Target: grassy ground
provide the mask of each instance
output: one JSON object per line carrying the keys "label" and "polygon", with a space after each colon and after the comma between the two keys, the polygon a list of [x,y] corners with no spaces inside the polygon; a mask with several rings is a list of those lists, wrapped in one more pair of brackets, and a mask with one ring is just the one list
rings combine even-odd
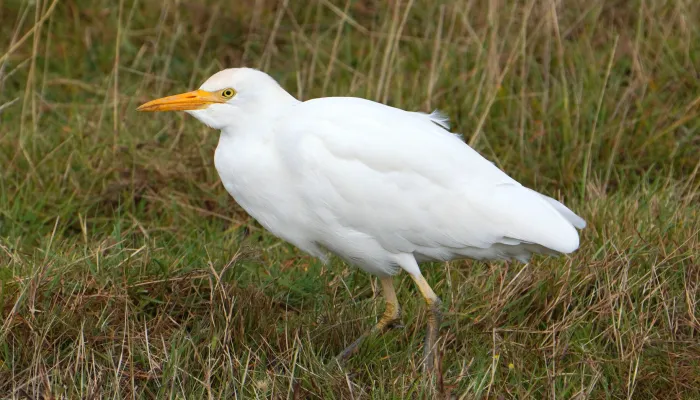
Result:
{"label": "grassy ground", "polygon": [[[300,1],[0,0],[0,397],[5,398],[461,398],[700,398],[700,96],[700,3],[692,0],[441,1]],[[406,327],[372,340],[345,367],[335,364],[332,357],[374,322],[382,309],[376,280],[336,260],[327,267],[268,234],[238,208],[220,184],[212,162],[218,134],[184,115],[139,115],[133,109],[144,100],[197,87],[211,72],[240,64],[263,68],[300,99],[333,95],[359,96],[414,110],[443,109],[468,142],[522,183],[562,200],[587,220],[579,251],[566,258],[537,257],[528,265],[463,261],[424,266],[425,275],[444,301],[446,316],[442,331],[442,371],[432,380],[422,375],[419,366],[426,313],[410,278],[396,277]]]}

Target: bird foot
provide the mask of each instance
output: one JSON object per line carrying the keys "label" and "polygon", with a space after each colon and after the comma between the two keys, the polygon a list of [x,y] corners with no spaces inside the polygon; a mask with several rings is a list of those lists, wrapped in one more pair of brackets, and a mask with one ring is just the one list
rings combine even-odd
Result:
{"label": "bird foot", "polygon": [[399,318],[395,319],[382,319],[376,325],[356,339],[353,343],[346,347],[336,358],[338,361],[343,362],[348,359],[358,351],[360,345],[367,337],[375,335],[380,335],[392,329],[404,328]]}
{"label": "bird foot", "polygon": [[336,358],[341,362],[343,362],[350,358],[352,355],[356,353],[359,348],[359,345],[368,337],[370,333],[368,332],[358,338],[351,344],[344,349]]}

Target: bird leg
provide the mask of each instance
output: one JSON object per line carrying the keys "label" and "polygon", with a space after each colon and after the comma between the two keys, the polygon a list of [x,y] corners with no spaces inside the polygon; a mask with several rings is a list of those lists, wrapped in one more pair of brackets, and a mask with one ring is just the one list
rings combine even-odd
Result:
{"label": "bird leg", "polygon": [[423,366],[425,371],[432,372],[438,365],[438,354],[437,342],[440,326],[442,320],[441,301],[434,292],[422,275],[419,273],[411,276],[418,287],[428,306],[428,320],[424,346]]}
{"label": "bird leg", "polygon": [[385,301],[385,310],[379,321],[369,330],[363,334],[339,354],[337,358],[342,361],[346,360],[358,350],[359,346],[368,336],[383,333],[390,329],[399,325],[400,321],[400,309],[393,284],[393,280],[391,276],[379,278],[382,286],[382,291]]}

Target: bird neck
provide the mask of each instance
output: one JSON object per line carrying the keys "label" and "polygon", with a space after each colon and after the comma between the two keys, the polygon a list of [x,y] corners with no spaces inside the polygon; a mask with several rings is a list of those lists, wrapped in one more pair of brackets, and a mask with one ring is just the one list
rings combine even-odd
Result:
{"label": "bird neck", "polygon": [[288,112],[289,108],[301,102],[286,92],[280,93],[276,96],[261,96],[255,99],[240,103],[229,117],[228,123],[221,130],[222,136],[232,137],[240,137],[250,135],[258,135],[270,130],[272,123],[278,116]]}

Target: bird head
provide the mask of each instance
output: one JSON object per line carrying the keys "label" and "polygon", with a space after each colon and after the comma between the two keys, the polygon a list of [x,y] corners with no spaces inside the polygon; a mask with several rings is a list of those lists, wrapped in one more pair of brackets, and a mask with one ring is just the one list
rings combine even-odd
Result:
{"label": "bird head", "polygon": [[266,114],[266,110],[274,110],[278,104],[282,102],[297,101],[280,86],[272,77],[261,71],[249,68],[232,68],[220,71],[213,75],[202,84],[198,90],[165,97],[150,101],[138,107],[138,111],[152,112],[167,111],[185,111],[212,128],[219,129],[224,129],[229,126],[234,126],[242,120],[254,116],[259,117]]}

